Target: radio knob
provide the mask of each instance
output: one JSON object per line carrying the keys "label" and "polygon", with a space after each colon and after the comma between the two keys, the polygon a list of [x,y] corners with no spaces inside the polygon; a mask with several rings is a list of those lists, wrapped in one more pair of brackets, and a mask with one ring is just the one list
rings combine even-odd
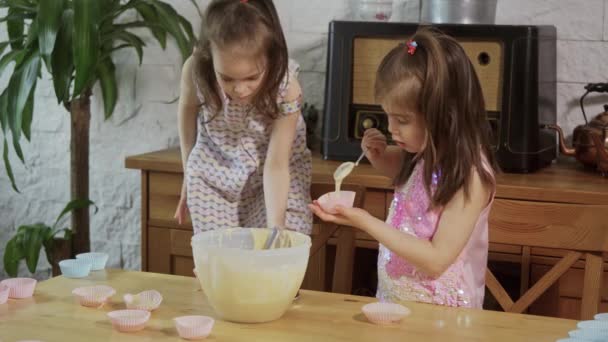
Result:
{"label": "radio knob", "polygon": [[362,121],[362,127],[366,130],[370,128],[372,128],[376,126],[375,124],[376,124],[375,120],[374,120],[370,118],[367,118]]}

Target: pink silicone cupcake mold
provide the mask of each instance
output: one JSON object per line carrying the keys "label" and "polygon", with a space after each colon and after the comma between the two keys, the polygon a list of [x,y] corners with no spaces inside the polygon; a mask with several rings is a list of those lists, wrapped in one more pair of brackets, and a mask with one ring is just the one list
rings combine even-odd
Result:
{"label": "pink silicone cupcake mold", "polygon": [[5,304],[7,301],[9,296],[10,290],[11,289],[7,286],[3,284],[0,284],[0,304]]}
{"label": "pink silicone cupcake mold", "polygon": [[6,285],[9,289],[9,298],[20,299],[32,297],[38,280],[31,278],[11,278],[1,281],[0,285]]}
{"label": "pink silicone cupcake mold", "polygon": [[214,323],[215,322],[213,318],[206,316],[183,316],[174,318],[175,325],[178,332],[179,336],[185,339],[192,340],[198,340],[203,339],[209,336],[212,330]]}
{"label": "pink silicone cupcake mold", "polygon": [[96,285],[94,286],[89,286],[76,288],[71,292],[78,300],[81,305],[87,307],[100,307],[107,302],[109,298],[117,292],[112,287],[105,285]]}
{"label": "pink silicone cupcake mold", "polygon": [[126,304],[127,309],[131,309],[153,311],[159,307],[163,299],[162,295],[158,291],[154,290],[147,290],[134,295],[132,294],[125,294],[123,298]]}
{"label": "pink silicone cupcake mold", "polygon": [[362,307],[363,312],[370,322],[383,325],[397,323],[401,321],[405,317],[410,314],[410,310],[402,305],[393,303],[385,303],[378,302],[374,303],[367,304]]}
{"label": "pink silicone cupcake mold", "polygon": [[327,193],[321,196],[317,201],[323,210],[331,214],[335,214],[337,213],[335,209],[336,206],[339,205],[346,207],[352,207],[354,202],[355,196],[355,192],[351,191],[342,191],[338,192],[333,192]]}
{"label": "pink silicone cupcake mold", "polygon": [[132,332],[139,331],[144,329],[146,324],[150,317],[150,312],[145,310],[119,310],[115,311],[110,311],[107,315],[111,321],[112,325],[117,331],[124,332]]}

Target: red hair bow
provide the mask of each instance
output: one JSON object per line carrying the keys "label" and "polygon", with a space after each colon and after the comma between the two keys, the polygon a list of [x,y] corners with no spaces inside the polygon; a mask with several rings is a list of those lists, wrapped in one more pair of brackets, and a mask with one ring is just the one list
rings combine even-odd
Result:
{"label": "red hair bow", "polygon": [[415,55],[414,54],[416,50],[418,45],[416,41],[410,40],[406,43],[406,45],[408,48],[408,54],[413,55]]}

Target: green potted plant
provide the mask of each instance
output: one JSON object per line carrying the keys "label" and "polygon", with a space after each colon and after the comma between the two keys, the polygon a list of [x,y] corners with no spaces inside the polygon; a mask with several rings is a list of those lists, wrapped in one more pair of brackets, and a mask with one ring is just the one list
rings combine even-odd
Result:
{"label": "green potted plant", "polygon": [[[141,65],[145,43],[141,37],[142,28],[149,30],[164,50],[167,43],[167,36],[173,37],[184,60],[190,55],[195,39],[191,24],[170,5],[160,0],[0,0],[0,9],[5,9],[7,14],[0,21],[6,25],[8,39],[0,43],[0,76],[4,73],[9,65],[14,64],[7,86],[0,91],[0,123],[3,140],[3,160],[8,176],[15,191],[19,192],[9,159],[10,146],[23,163],[24,157],[21,147],[21,136],[30,141],[36,85],[44,67],[52,79],[54,91],[58,101],[71,115],[71,196],[72,200],[89,198],[89,156],[90,100],[94,84],[99,84],[104,105],[104,114],[106,119],[112,115],[119,96],[112,54],[123,49],[135,49]],[[73,236],[71,248],[73,255],[90,250],[89,231],[89,211],[84,208],[75,208],[72,217],[72,228]],[[125,13],[136,14],[136,19],[125,20]],[[195,7],[195,0],[190,0]]]}
{"label": "green potted plant", "polygon": [[53,267],[53,274],[58,274],[57,263],[59,258],[69,257],[62,253],[62,245],[71,241],[72,231],[68,228],[60,228],[61,219],[68,213],[77,209],[88,209],[90,205],[96,206],[89,200],[75,200],[68,203],[61,212],[52,226],[41,223],[20,226],[14,236],[7,242],[3,260],[5,270],[9,276],[13,277],[17,276],[19,266],[22,260],[25,260],[28,270],[33,274],[36,270],[41,249],[45,249],[47,260]]}

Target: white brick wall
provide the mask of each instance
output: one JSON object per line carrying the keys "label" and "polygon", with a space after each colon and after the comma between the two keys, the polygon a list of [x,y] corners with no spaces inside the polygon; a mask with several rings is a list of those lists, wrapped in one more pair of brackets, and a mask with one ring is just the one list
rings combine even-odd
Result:
{"label": "white brick wall", "polygon": [[[176,103],[167,104],[177,97],[179,91],[180,57],[172,45],[166,53],[149,39],[150,45],[145,51],[143,65],[139,67],[133,51],[117,56],[121,99],[111,120],[104,121],[98,91],[93,101],[92,111],[90,168],[91,198],[99,205],[100,211],[91,218],[92,249],[110,252],[109,267],[140,268],[139,246],[140,236],[140,176],[138,171],[124,169],[124,158],[130,155],[152,151],[177,145]],[[608,81],[608,64],[605,60],[608,55],[608,0],[499,0],[496,21],[500,24],[552,24],[558,28],[558,120],[568,132],[582,121],[577,101],[586,82]],[[17,159],[11,158],[22,193],[18,194],[11,190],[4,170],[0,170],[0,256],[3,255],[5,243],[19,225],[42,221],[50,224],[69,198],[69,117],[63,108],[57,106],[48,76],[38,85],[32,143],[23,142],[26,163],[25,168]],[[303,70],[301,77],[306,101],[322,105],[325,80],[327,29],[330,19],[356,19],[355,0],[276,0],[292,57],[300,62]],[[418,17],[418,0],[396,0],[392,20],[416,21]],[[177,10],[193,22],[197,32],[198,28],[197,16],[187,0],[170,0]],[[588,98],[587,112],[594,114],[600,111],[600,105],[608,102],[608,96],[594,95]],[[49,273],[45,258],[41,257],[41,268],[36,277],[46,278]],[[6,277],[0,264],[0,279]],[[6,32],[0,32],[2,39],[6,38]],[[209,0],[199,1],[203,7]],[[20,273],[28,274],[24,266]]]}

